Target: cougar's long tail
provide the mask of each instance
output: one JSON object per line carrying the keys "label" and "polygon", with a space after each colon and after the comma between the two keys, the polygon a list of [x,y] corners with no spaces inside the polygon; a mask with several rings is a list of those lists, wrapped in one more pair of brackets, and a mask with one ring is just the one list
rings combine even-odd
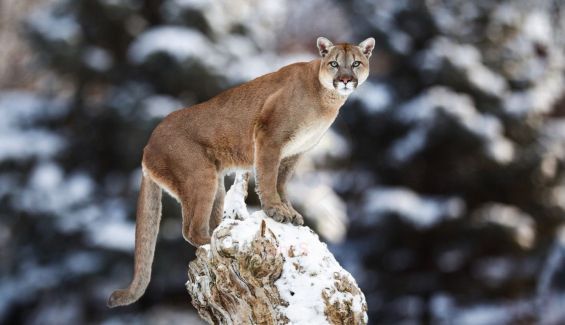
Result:
{"label": "cougar's long tail", "polygon": [[136,223],[135,246],[134,271],[133,279],[128,288],[114,291],[110,297],[107,304],[110,307],[128,305],[138,300],[144,293],[150,281],[152,265],[161,216],[161,200],[162,192],[160,187],[152,180],[148,176],[144,175],[142,179],[141,187],[137,207]]}

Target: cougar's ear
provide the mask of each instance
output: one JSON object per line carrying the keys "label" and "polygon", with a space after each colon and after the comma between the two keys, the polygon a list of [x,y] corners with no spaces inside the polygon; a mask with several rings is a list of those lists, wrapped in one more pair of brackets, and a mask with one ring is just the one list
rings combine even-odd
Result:
{"label": "cougar's ear", "polygon": [[366,57],[368,58],[370,57],[375,46],[375,39],[371,37],[372,38],[368,38],[359,44],[358,46]]}
{"label": "cougar's ear", "polygon": [[332,42],[326,38],[322,37],[318,37],[317,42],[317,46],[319,50],[320,55],[323,57],[329,52],[330,48],[334,46]]}

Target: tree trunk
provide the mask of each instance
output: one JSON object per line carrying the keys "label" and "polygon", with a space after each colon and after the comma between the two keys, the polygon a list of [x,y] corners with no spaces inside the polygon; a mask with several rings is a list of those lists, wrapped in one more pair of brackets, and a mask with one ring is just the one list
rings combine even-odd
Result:
{"label": "tree trunk", "polygon": [[197,258],[189,264],[187,288],[201,317],[212,324],[367,324],[367,307],[365,298],[351,275],[341,267],[327,248],[313,231],[306,227],[278,223],[266,217],[261,211],[249,215],[244,202],[247,191],[248,173],[238,173],[234,184],[226,195],[224,219],[212,236],[211,244],[200,247],[197,251]]}

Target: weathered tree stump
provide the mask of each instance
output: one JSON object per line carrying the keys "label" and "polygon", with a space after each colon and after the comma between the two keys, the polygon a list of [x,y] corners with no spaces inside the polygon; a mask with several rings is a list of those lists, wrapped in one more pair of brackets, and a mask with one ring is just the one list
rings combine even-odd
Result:
{"label": "weathered tree stump", "polygon": [[261,211],[249,214],[245,205],[248,173],[238,173],[235,181],[226,196],[224,219],[212,236],[211,244],[200,247],[197,251],[197,258],[189,264],[187,288],[201,317],[211,324],[307,324],[311,325],[326,324],[367,324],[367,307],[365,298],[351,275],[341,267],[327,248],[313,231],[307,227],[278,223],[266,217]]}

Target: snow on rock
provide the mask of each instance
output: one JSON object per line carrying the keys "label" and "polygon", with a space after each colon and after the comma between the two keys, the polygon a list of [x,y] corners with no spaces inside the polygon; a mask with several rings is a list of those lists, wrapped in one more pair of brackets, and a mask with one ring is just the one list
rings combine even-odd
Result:
{"label": "snow on rock", "polygon": [[214,232],[211,244],[202,246],[197,251],[197,259],[189,264],[187,288],[192,297],[192,301],[202,318],[213,324],[367,324],[367,302],[352,276],[340,266],[326,246],[310,228],[279,223],[267,217],[260,211],[245,217],[233,212],[244,207],[246,181],[244,173],[238,173],[234,184],[226,196],[225,218]]}
{"label": "snow on rock", "polygon": [[249,213],[246,206],[244,199],[247,195],[248,181],[251,174],[244,172],[237,172],[232,186],[226,194],[224,204],[224,218],[229,218],[243,220],[249,217]]}

